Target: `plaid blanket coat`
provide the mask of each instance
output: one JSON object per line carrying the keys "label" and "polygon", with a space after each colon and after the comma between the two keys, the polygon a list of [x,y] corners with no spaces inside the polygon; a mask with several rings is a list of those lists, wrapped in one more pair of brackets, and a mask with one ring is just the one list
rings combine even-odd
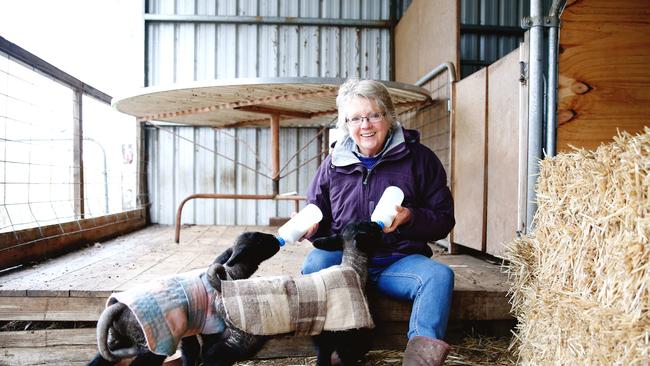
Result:
{"label": "plaid blanket coat", "polygon": [[123,303],[133,312],[145,335],[148,348],[154,353],[168,356],[174,354],[182,337],[200,333],[205,334],[210,334],[223,332],[225,325],[224,320],[216,314],[214,302],[218,292],[210,286],[205,275],[205,269],[198,269],[193,271],[161,279],[127,291],[112,294],[107,301],[107,306],[117,302]]}
{"label": "plaid blanket coat", "polygon": [[222,298],[227,320],[234,326],[251,334],[260,335],[272,335],[290,333],[297,335],[315,335],[325,331],[338,331],[363,328],[374,328],[374,324],[369,310],[367,300],[358,275],[352,268],[345,266],[335,266],[304,276],[280,276],[229,281],[222,281]]}

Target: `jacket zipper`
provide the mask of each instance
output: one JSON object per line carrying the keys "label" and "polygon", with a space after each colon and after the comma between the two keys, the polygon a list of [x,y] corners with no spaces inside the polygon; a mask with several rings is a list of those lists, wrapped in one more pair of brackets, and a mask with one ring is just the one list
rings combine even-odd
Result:
{"label": "jacket zipper", "polygon": [[372,169],[374,169],[374,167],[370,169],[367,169],[366,172],[365,176],[362,182],[363,185],[366,186],[368,182],[369,177],[372,171]]}

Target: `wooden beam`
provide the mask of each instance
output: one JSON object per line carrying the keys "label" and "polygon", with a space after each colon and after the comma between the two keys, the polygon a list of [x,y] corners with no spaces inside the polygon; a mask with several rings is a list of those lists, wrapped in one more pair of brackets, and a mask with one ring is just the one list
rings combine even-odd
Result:
{"label": "wooden beam", "polygon": [[313,113],[309,112],[304,112],[279,108],[272,107],[252,106],[242,106],[234,109],[248,112],[269,114],[270,115],[277,115],[295,117],[308,119],[312,117]]}
{"label": "wooden beam", "polygon": [[279,138],[279,134],[280,114],[272,114],[270,123],[271,143],[271,157],[272,171],[271,175],[273,180],[273,193],[278,195],[279,191],[279,183],[280,159]]}
{"label": "wooden beam", "polygon": [[[39,297],[33,296],[0,296],[0,320],[66,321],[96,321],[105,305],[106,298],[111,294],[106,293],[104,297],[68,297],[46,296]],[[508,320],[513,318],[510,312],[511,308],[505,291],[462,291],[455,290],[453,296],[450,320]],[[368,300],[372,305],[372,310],[377,322],[409,322],[411,310],[410,302],[397,300],[371,293]],[[102,295],[98,293],[94,295]]]}

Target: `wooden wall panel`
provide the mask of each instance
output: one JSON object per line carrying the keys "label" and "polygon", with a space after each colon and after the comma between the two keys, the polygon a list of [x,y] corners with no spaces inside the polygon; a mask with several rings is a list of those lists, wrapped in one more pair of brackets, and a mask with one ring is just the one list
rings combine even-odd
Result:
{"label": "wooden wall panel", "polygon": [[445,62],[452,62],[458,70],[459,57],[458,53],[459,35],[459,6],[458,1],[439,0],[414,0],[397,25],[395,31],[395,79],[400,82],[413,83],[422,77],[435,67]]}
{"label": "wooden wall panel", "polygon": [[592,0],[588,1],[570,1],[561,17],[562,25],[560,36],[558,120],[558,151],[570,151],[569,144],[594,150],[601,142],[609,142],[619,129],[634,132],[641,131],[644,125],[650,125],[650,46],[650,21],[648,17],[650,10],[650,2],[643,0],[612,1],[608,0]]}
{"label": "wooden wall panel", "polygon": [[486,252],[496,256],[501,255],[504,243],[510,242],[515,237],[517,229],[519,166],[519,51],[518,49],[488,67],[487,127],[487,212],[486,235]]}
{"label": "wooden wall panel", "polygon": [[485,249],[485,211],[486,117],[487,69],[484,68],[455,84],[455,123],[454,148],[456,152],[453,167],[452,191],[454,196],[456,223],[453,233],[453,241],[458,244],[481,251]]}

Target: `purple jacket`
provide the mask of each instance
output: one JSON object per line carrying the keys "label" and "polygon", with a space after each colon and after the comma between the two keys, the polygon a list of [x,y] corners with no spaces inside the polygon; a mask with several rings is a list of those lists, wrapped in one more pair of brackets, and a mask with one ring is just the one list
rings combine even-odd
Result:
{"label": "purple jacket", "polygon": [[419,135],[417,131],[395,127],[380,159],[370,171],[364,167],[354,153],[357,147],[349,136],[335,146],[332,152],[321,165],[308,190],[307,201],[315,204],[323,211],[323,219],[312,239],[341,232],[346,224],[353,221],[370,220],[371,215],[385,188],[392,185],[400,187],[404,192],[405,197],[402,206],[409,208],[412,214],[412,219],[392,233],[383,235],[383,239],[376,253],[374,262],[381,262],[381,257],[397,257],[416,253],[431,256],[432,252],[426,242],[441,239],[447,236],[455,224],[452,197],[446,183],[446,174],[440,161],[430,149],[419,143]]}

